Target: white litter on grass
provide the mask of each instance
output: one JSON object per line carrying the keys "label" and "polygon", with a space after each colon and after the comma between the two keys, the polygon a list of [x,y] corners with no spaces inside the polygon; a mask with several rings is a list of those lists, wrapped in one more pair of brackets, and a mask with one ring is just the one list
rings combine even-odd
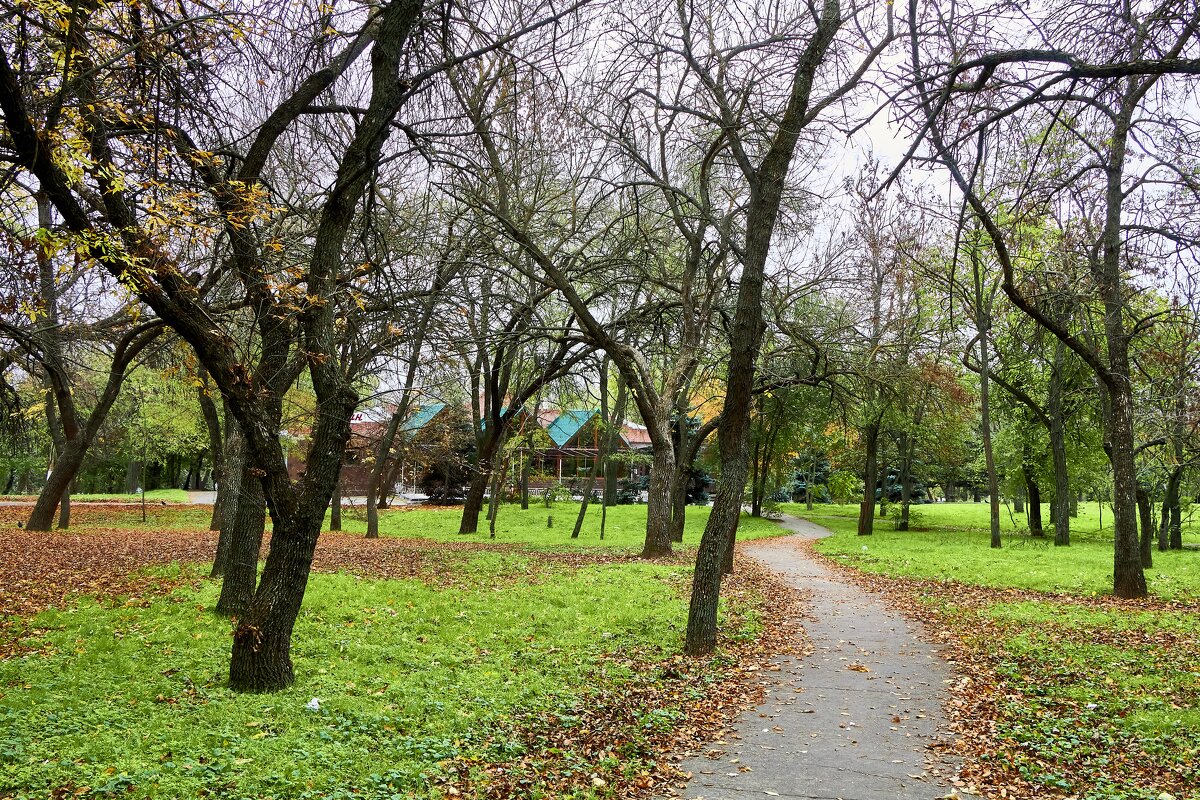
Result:
{"label": "white litter on grass", "polygon": [[309,700],[306,704],[306,708],[311,711],[320,711],[320,702],[319,698],[314,697]]}

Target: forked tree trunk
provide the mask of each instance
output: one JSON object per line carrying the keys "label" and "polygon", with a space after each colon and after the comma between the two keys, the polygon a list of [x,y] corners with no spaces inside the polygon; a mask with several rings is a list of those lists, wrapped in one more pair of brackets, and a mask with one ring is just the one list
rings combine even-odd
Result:
{"label": "forked tree trunk", "polygon": [[64,443],[63,449],[59,453],[45,484],[25,525],[27,530],[38,531],[49,531],[54,521],[55,514],[72,481],[82,465],[86,453],[87,445],[78,437]]}

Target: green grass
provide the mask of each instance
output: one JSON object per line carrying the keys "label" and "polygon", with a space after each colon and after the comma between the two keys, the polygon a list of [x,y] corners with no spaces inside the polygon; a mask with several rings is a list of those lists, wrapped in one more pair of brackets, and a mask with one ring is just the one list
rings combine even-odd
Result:
{"label": "green grass", "polygon": [[939,504],[915,507],[918,531],[896,532],[888,521],[880,521],[870,537],[856,536],[856,507],[818,506],[810,515],[801,505],[784,508],[830,528],[835,534],[817,543],[817,550],[858,569],[879,574],[941,581],[950,579],[971,585],[1067,594],[1057,600],[1035,595],[1004,600],[989,595],[964,604],[958,597],[970,591],[932,585],[920,591],[920,600],[937,610],[944,625],[957,631],[968,652],[954,654],[967,671],[975,660],[991,665],[997,679],[993,751],[987,757],[990,769],[1028,782],[1040,796],[1074,796],[1082,800],[1152,800],[1169,788],[1178,798],[1200,798],[1193,788],[1200,782],[1200,617],[1200,551],[1153,552],[1155,566],[1145,572],[1151,592],[1178,605],[1178,610],[1155,603],[1136,605],[1074,600],[1070,595],[1090,598],[1111,593],[1112,559],[1111,528],[1100,530],[1098,509],[1082,507],[1080,518],[1073,520],[1073,545],[1066,549],[1017,533],[1008,519],[1001,550],[990,549],[986,504]]}
{"label": "green grass", "polygon": [[1077,794],[1082,798],[1158,798],[1160,787],[1178,792],[1180,786],[1195,786],[1200,777],[1196,762],[1200,751],[1200,651],[1200,626],[1193,611],[1104,610],[1040,600],[994,603],[981,610],[946,606],[945,613],[958,619],[971,646],[989,654],[999,679],[996,735],[1001,745],[994,759],[1035,785]]}
{"label": "green grass", "polygon": [[[230,623],[211,614],[218,585],[198,580],[148,604],[111,607],[92,601],[38,616],[32,626],[45,629],[46,651],[0,661],[0,797],[43,798],[64,787],[91,796],[180,797],[439,797],[428,780],[444,772],[449,758],[480,765],[520,757],[523,747],[512,723],[513,715],[572,718],[592,691],[606,690],[631,678],[626,657],[660,658],[679,650],[686,609],[681,590],[688,580],[686,568],[640,563],[569,569],[541,564],[532,578],[524,577],[529,556],[480,552],[465,558],[452,590],[412,581],[364,580],[345,575],[313,575],[295,631],[293,655],[299,680],[290,690],[268,695],[233,694],[225,687]],[[642,749],[640,728],[624,732],[605,759],[629,769],[642,769],[652,755]],[[646,720],[671,719],[672,708],[645,709]],[[319,711],[305,708],[313,697],[320,698]]]}
{"label": "green grass", "polygon": [[[645,542],[646,505],[613,506],[608,509],[604,540],[599,539],[601,507],[590,504],[579,539],[570,538],[579,508],[578,502],[556,502],[548,509],[540,503],[532,504],[527,511],[514,504],[503,505],[497,517],[495,541],[535,547],[607,547],[627,550],[640,549]],[[407,538],[425,538],[447,542],[490,541],[488,523],[481,515],[478,532],[470,535],[459,535],[461,510],[422,508],[414,510],[390,510],[380,513],[380,535]],[[743,515],[738,530],[738,538],[745,541],[788,533],[777,522]],[[703,506],[688,506],[683,548],[694,548],[698,543],[711,509]],[[343,510],[343,530],[350,533],[365,532],[363,511]],[[547,527],[547,517],[553,518],[553,527]]]}
{"label": "green grass", "polygon": [[[856,536],[856,518],[845,511],[847,506],[816,507],[810,515],[802,506],[788,504],[783,510],[809,518],[836,533],[817,544],[817,549],[865,571],[927,579],[951,579],[984,586],[1016,588],[1083,595],[1101,595],[1111,592],[1113,563],[1112,542],[1096,533],[1073,535],[1071,547],[1055,548],[1051,539],[1038,539],[1010,532],[1004,535],[1000,551],[991,549],[985,513],[983,528],[929,525],[929,519],[950,521],[959,516],[972,522],[976,515],[973,504],[938,504],[916,507],[919,521],[920,531],[896,532],[888,520],[876,520],[875,533],[868,537]],[[1154,566],[1145,572],[1151,592],[1161,597],[1194,600],[1200,599],[1200,552],[1192,550],[1161,552],[1154,550]],[[1085,526],[1088,519],[1081,511]]]}
{"label": "green grass", "polygon": [[[990,511],[988,503],[959,502],[910,505],[910,527],[915,530],[979,531],[990,532]],[[1077,516],[1070,519],[1071,539],[1111,539],[1113,528],[1113,515],[1110,505],[1094,502],[1079,503]],[[820,522],[831,519],[858,519],[858,504],[817,504],[810,513],[803,504],[784,503],[779,505],[780,510]],[[1011,533],[1027,532],[1027,514],[1014,512],[1011,505],[1000,504],[1000,522],[1002,532]],[[1185,512],[1183,531],[1185,541],[1200,542],[1200,517]],[[876,531],[894,526],[892,520],[876,518]],[[1043,523],[1049,531],[1050,510],[1048,504],[1042,504]],[[894,503],[888,505],[889,511],[899,507]]]}

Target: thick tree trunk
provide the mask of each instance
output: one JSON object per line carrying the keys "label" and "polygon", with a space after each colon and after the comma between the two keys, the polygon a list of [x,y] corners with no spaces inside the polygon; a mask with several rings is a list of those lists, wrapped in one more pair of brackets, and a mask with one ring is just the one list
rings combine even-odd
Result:
{"label": "thick tree trunk", "polygon": [[657,558],[671,555],[673,551],[671,543],[672,525],[672,486],[676,469],[674,449],[655,449],[648,486],[647,524],[643,550],[641,554],[641,558]]}
{"label": "thick tree trunk", "polygon": [[764,275],[787,174],[799,138],[817,70],[843,21],[836,0],[825,0],[817,27],[799,58],[786,108],[765,155],[756,169],[743,172],[750,185],[745,241],[736,307],[730,329],[726,389],[718,435],[721,477],[713,507],[702,536],[695,566],[684,650],[693,656],[710,653],[716,644],[718,602],[723,564],[740,516],[748,467],[750,415],[754,394],[755,370],[764,331],[763,310]]}
{"label": "thick tree trunk", "polygon": [[290,653],[291,636],[302,602],[326,503],[322,503],[313,513],[299,514],[293,519],[277,520],[267,561],[260,586],[235,628],[230,671],[230,687],[237,691],[260,692],[275,691],[294,684],[294,673]]}
{"label": "thick tree trunk", "polygon": [[60,530],[68,530],[70,525],[71,505],[71,498],[72,484],[69,482],[61,497],[57,527]]}
{"label": "thick tree trunk", "polygon": [[863,438],[865,453],[864,495],[861,503],[857,531],[858,535],[871,535],[873,531],[873,525],[875,505],[875,485],[878,480],[878,450],[879,424],[873,423],[863,428]]}
{"label": "thick tree trunk", "polygon": [[[1110,456],[1113,472],[1114,552],[1114,593],[1117,597],[1128,598],[1146,597],[1148,591],[1142,566],[1137,526],[1136,475],[1132,398],[1126,389],[1110,392],[1111,407]],[[1118,349],[1125,343],[1122,339],[1119,343],[1109,342],[1110,351]]]}
{"label": "thick tree trunk", "polygon": [[[234,631],[230,673],[230,688],[236,691],[276,691],[294,683],[294,673],[290,655],[291,634],[301,606],[325,512],[333,492],[345,447],[350,435],[350,418],[359,398],[348,388],[325,385],[322,392],[326,399],[306,456],[307,469],[302,480],[294,484],[289,479],[281,449],[272,447],[272,458],[263,460],[266,474],[262,481],[270,482],[273,531],[264,569],[248,607],[240,614]],[[266,488],[256,480],[254,490]]]}
{"label": "thick tree trunk", "polygon": [[605,465],[605,471],[603,497],[603,502],[605,506],[615,506],[617,502],[617,498],[620,464],[611,461]]}
{"label": "thick tree trunk", "polygon": [[460,524],[459,534],[469,534],[477,532],[480,514],[483,508],[489,482],[491,477],[490,470],[486,468],[485,463],[490,465],[490,457],[487,462],[481,460],[479,465],[472,477],[464,503],[463,515]]}
{"label": "thick tree trunk", "polygon": [[464,508],[459,530],[460,534],[477,533],[479,519],[495,465],[495,458],[502,445],[502,432],[497,430],[499,426],[492,426],[479,443],[475,467],[464,503]]}
{"label": "thick tree trunk", "polygon": [[1178,485],[1177,486],[1170,511],[1170,528],[1169,547],[1173,550],[1182,550],[1181,517],[1181,507],[1179,497]]}
{"label": "thick tree trunk", "polygon": [[1013,512],[1017,514],[1025,514],[1025,499],[1026,495],[1024,491],[1017,491],[1013,498]]}

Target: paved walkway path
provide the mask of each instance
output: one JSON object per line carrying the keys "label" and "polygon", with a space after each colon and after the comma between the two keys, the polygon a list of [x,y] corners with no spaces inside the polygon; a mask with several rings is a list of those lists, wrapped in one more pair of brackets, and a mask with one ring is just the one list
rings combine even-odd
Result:
{"label": "paved walkway path", "polygon": [[926,772],[926,750],[946,723],[941,710],[942,690],[951,670],[933,647],[917,639],[915,627],[872,595],[839,579],[833,571],[807,557],[794,541],[824,537],[831,532],[808,521],[787,517],[784,523],[796,535],[747,545],[745,551],[779,573],[788,584],[812,594],[808,615],[801,621],[815,649],[809,657],[779,659],[780,672],[773,673],[765,704],[738,717],[734,733],[711,745],[700,755],[685,761],[680,768],[694,775],[683,795],[694,800],[730,800],[774,796],[812,800],[925,800],[947,796],[952,790],[944,777]]}

